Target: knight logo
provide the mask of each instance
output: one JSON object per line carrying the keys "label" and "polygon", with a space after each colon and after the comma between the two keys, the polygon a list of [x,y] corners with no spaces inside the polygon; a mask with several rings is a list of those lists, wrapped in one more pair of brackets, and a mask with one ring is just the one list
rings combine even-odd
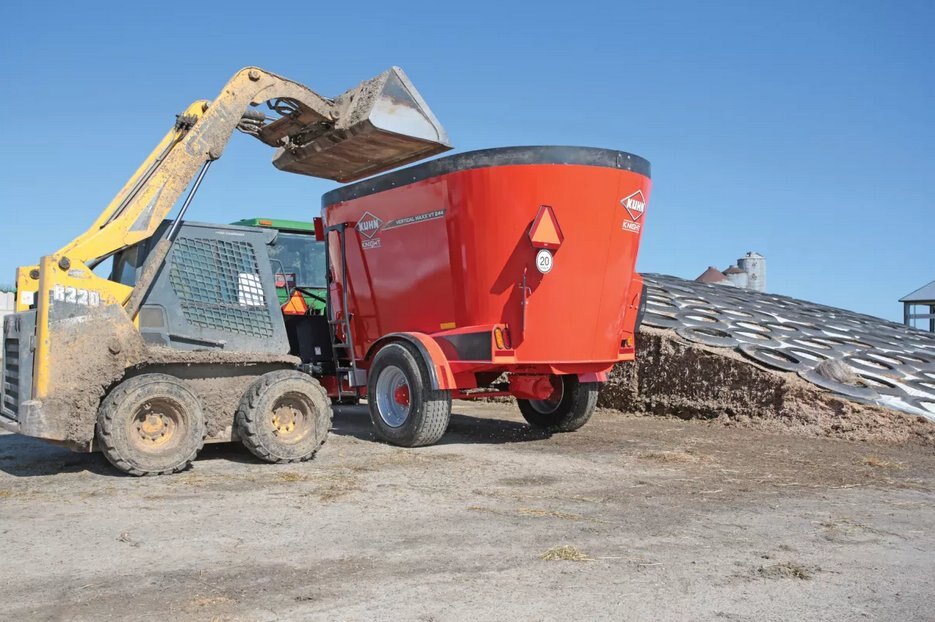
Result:
{"label": "knight logo", "polygon": [[369,239],[376,235],[383,224],[383,221],[369,212],[365,212],[355,227],[359,233]]}
{"label": "knight logo", "polygon": [[645,211],[645,199],[641,189],[620,200],[621,205],[625,208],[633,221],[638,221],[643,215]]}

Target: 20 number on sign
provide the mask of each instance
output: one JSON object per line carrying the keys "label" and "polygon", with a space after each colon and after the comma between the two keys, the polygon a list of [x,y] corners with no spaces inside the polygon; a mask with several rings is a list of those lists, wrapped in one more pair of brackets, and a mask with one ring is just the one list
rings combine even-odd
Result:
{"label": "20 number on sign", "polygon": [[552,270],[554,262],[552,253],[546,249],[540,249],[536,256],[536,267],[540,273],[545,274]]}

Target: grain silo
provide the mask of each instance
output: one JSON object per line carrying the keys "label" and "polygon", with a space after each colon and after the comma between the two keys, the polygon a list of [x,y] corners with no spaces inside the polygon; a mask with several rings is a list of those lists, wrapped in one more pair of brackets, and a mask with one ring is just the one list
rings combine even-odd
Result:
{"label": "grain silo", "polygon": [[731,284],[737,287],[744,288],[748,287],[748,280],[747,273],[733,264],[722,273]]}
{"label": "grain silo", "polygon": [[710,266],[705,272],[695,279],[695,281],[707,284],[716,284],[733,285],[717,268]]}
{"label": "grain silo", "polygon": [[761,292],[766,290],[766,259],[758,253],[750,251],[743,257],[737,260],[738,267],[746,273],[747,277],[746,287]]}

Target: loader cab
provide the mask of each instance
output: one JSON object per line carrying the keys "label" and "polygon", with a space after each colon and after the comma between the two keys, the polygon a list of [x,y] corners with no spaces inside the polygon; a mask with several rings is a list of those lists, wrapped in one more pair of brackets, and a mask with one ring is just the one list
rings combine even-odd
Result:
{"label": "loader cab", "polygon": [[[317,368],[332,361],[330,330],[325,313],[326,293],[324,243],[316,240],[313,223],[256,218],[225,225],[185,222],[139,313],[139,329],[145,343],[179,349],[220,349],[228,351],[292,354]],[[110,279],[127,285],[135,284],[156,241],[163,238],[172,221],[165,221],[152,238],[114,255]]]}
{"label": "loader cab", "polygon": [[[248,227],[184,221],[175,233],[170,249],[143,298],[137,317],[138,329],[145,344],[181,350],[215,350],[275,354],[287,354],[290,346],[274,281],[269,252],[277,232]],[[134,287],[140,280],[148,259],[173,225],[173,221],[164,221],[156,230],[155,235],[113,255],[110,280]]]}

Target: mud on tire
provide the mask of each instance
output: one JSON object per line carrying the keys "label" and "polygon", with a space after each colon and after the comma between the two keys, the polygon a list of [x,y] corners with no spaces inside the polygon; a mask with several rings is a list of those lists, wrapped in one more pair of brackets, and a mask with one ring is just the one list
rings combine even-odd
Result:
{"label": "mud on tire", "polygon": [[518,406],[523,416],[530,425],[554,432],[569,432],[579,429],[589,420],[596,406],[600,383],[581,383],[576,376],[561,376],[562,388],[560,398],[554,401],[517,399]]}
{"label": "mud on tire", "polygon": [[201,404],[195,396],[179,379],[165,374],[147,373],[127,379],[115,387],[102,402],[98,411],[96,434],[98,444],[104,455],[117,469],[135,476],[166,474],[181,471],[190,465],[204,445],[205,425]]}
{"label": "mud on tire", "polygon": [[392,444],[408,447],[431,445],[440,440],[448,427],[451,411],[451,393],[445,390],[432,390],[426,365],[420,354],[411,345],[401,342],[395,342],[382,347],[375,356],[368,375],[368,404],[372,421],[379,437]]}
{"label": "mud on tire", "polygon": [[299,462],[311,459],[324,442],[331,428],[332,416],[331,404],[324,389],[317,380],[306,374],[295,370],[280,370],[263,375],[251,384],[241,399],[235,418],[235,423],[240,440],[254,456],[266,462],[275,463]]}

